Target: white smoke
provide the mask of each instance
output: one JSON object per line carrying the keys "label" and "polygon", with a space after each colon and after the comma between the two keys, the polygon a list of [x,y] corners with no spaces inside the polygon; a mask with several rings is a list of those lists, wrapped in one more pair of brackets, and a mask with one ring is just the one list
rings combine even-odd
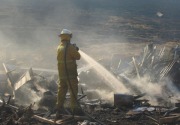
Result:
{"label": "white smoke", "polygon": [[167,78],[166,79],[166,80],[158,82],[159,83],[154,83],[150,82],[147,76],[144,76],[144,77],[133,79],[132,78],[130,83],[129,81],[129,83],[135,86],[141,93],[145,93],[146,94],[144,98],[149,100],[152,105],[166,105],[165,103],[169,102],[174,103],[179,99],[180,92],[179,91],[173,83]]}
{"label": "white smoke", "polygon": [[102,90],[96,89],[98,90],[94,90],[98,93],[99,97],[102,97],[100,99],[104,100],[108,103],[113,104],[114,100],[114,92],[111,92],[106,90]]}
{"label": "white smoke", "polygon": [[[37,102],[41,99],[42,95],[42,94],[39,95],[36,91],[32,90],[31,85],[27,83],[26,84],[22,86],[19,90],[16,91],[15,95],[16,103],[20,105],[27,106],[31,104],[33,104]],[[36,106],[35,108],[37,108]]]}

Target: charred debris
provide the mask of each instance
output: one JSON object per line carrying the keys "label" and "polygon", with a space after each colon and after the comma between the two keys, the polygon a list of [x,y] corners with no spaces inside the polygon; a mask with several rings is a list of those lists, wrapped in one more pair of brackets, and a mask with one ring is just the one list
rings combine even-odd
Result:
{"label": "charred debris", "polygon": [[[99,87],[106,88],[105,86],[98,86],[97,81],[93,81],[92,77],[96,77],[90,67],[83,68],[79,75],[79,81],[80,79],[78,100],[86,114],[82,116],[72,116],[68,106],[69,95],[67,94],[66,98],[65,111],[62,119],[55,121],[55,113],[54,108],[56,104],[57,91],[58,85],[57,86],[58,79],[57,72],[52,70],[46,70],[20,67],[12,62],[11,64],[3,63],[3,70],[0,75],[0,97],[1,95],[0,104],[0,125],[46,125],[50,124],[65,125],[135,125],[180,125],[180,97],[173,89],[174,93],[168,85],[169,83],[162,85],[163,95],[149,97],[149,94],[133,82],[135,80],[146,78],[146,82],[150,82],[152,84],[159,84],[165,81],[172,82],[172,85],[179,94],[180,88],[180,47],[178,46],[167,50],[165,47],[158,49],[156,47],[153,43],[149,43],[143,50],[141,55],[137,57],[133,57],[128,63],[123,61],[118,54],[113,55],[110,65],[104,67],[108,68],[133,94],[122,94],[121,92],[114,94],[114,100],[112,104],[102,99],[94,89]],[[88,89],[88,85],[94,86],[91,91]],[[151,103],[152,97],[157,102],[152,104]]]}

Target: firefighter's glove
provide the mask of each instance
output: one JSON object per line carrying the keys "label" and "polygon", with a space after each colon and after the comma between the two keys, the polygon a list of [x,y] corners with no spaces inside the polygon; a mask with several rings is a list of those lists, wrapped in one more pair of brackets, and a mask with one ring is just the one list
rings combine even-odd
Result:
{"label": "firefighter's glove", "polygon": [[73,46],[77,49],[75,50],[79,51],[79,46],[78,48],[76,44],[73,44]]}

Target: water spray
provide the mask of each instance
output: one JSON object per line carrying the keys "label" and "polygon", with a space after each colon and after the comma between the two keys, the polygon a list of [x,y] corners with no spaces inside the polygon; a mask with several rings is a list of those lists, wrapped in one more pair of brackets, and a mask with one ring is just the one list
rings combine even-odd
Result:
{"label": "water spray", "polygon": [[106,69],[100,64],[91,57],[84,52],[80,50],[79,51],[82,57],[89,65],[93,67],[98,74],[99,75],[106,81],[105,84],[109,86],[113,91],[115,93],[129,93],[129,90],[113,75]]}

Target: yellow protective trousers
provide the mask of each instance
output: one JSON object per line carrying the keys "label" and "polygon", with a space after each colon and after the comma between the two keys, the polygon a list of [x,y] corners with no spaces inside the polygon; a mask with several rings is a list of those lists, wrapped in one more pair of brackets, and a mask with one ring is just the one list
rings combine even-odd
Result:
{"label": "yellow protective trousers", "polygon": [[[70,106],[72,111],[74,111],[74,109],[78,108],[77,100],[78,88],[78,82],[77,78],[73,79],[70,79],[70,83],[67,82],[69,81],[66,79],[60,79],[59,86],[58,85],[58,90],[57,105],[57,109],[60,110],[63,108],[64,103],[67,91],[69,90],[70,94]],[[71,84],[71,89],[69,85],[70,84]]]}

